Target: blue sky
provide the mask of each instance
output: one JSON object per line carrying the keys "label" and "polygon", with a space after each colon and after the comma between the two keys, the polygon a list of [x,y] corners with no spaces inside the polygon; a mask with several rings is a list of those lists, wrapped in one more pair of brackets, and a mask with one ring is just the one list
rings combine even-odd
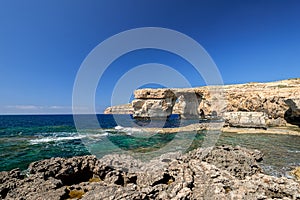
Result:
{"label": "blue sky", "polygon": [[[197,0],[193,1],[159,0],[109,0],[105,1],[97,0],[56,0],[34,1],[0,0],[0,114],[15,113],[70,113],[72,104],[72,91],[77,72],[86,56],[102,41],[120,32],[130,29],[142,27],[162,27],[172,29],[186,34],[201,44],[210,55],[218,67],[225,84],[251,82],[261,82],[300,77],[300,2],[289,0],[253,0],[249,1],[229,0]],[[145,50],[132,52],[117,59],[106,72],[100,83],[95,97],[97,110],[101,112],[106,106],[110,105],[110,98],[115,82],[127,71],[134,66],[151,62],[169,65],[181,71],[184,75],[188,76],[192,86],[198,86],[206,84],[194,73],[187,62],[170,53],[156,50]],[[128,97],[120,97],[118,103],[128,103]],[[173,87],[181,87],[175,83]]]}

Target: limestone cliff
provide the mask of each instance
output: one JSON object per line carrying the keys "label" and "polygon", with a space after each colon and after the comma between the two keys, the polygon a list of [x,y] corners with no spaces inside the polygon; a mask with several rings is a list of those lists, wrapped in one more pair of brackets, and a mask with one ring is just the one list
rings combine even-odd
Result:
{"label": "limestone cliff", "polygon": [[125,105],[112,106],[105,109],[104,114],[133,114],[133,109],[131,105],[132,104],[123,104]]}
{"label": "limestone cliff", "polygon": [[[283,126],[289,123],[299,125],[299,118],[300,78],[292,79],[266,83],[253,83],[218,86],[207,86],[194,88],[178,89],[139,89],[134,92],[135,99],[128,108],[119,112],[124,114],[129,113],[136,117],[168,117],[171,113],[180,114],[183,118],[198,117],[200,113],[205,116],[210,116],[215,115],[222,116],[226,112],[261,112],[265,114],[266,125],[271,126]],[[107,114],[117,112],[110,112],[106,109]],[[111,107],[116,111],[116,107]]]}

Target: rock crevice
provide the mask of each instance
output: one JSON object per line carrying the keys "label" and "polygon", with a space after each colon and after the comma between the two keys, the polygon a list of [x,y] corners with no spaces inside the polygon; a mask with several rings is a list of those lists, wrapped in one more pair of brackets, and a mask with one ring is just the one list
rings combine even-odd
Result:
{"label": "rock crevice", "polygon": [[287,122],[291,124],[298,125],[300,128],[300,98],[296,98],[292,99],[289,99],[285,100],[285,102],[289,107],[289,109],[285,112],[284,117],[284,118]]}

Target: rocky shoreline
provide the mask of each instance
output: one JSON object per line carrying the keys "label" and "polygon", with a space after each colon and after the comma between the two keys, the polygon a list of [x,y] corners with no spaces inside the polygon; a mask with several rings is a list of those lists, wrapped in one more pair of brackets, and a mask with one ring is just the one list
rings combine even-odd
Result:
{"label": "rocky shoreline", "polygon": [[[221,132],[227,132],[241,134],[251,134],[255,133],[264,134],[280,134],[295,135],[300,136],[300,128],[297,126],[275,127],[271,127],[266,129],[258,128],[249,128],[224,126],[224,123],[210,122],[212,123],[199,123],[191,124],[186,126],[182,126],[174,128],[135,128],[130,130],[130,132],[147,133],[169,134],[173,133],[184,132],[203,133],[200,131],[208,130],[212,130],[216,131],[217,130]],[[127,128],[124,128],[125,133],[127,130],[128,132]],[[122,128],[118,130],[120,131],[124,130]]]}
{"label": "rocky shoreline", "polygon": [[300,199],[300,183],[292,179],[272,177],[263,173],[259,164],[262,160],[262,155],[259,151],[229,146],[220,146],[212,148],[203,149],[199,148],[185,154],[175,153],[163,155],[157,159],[146,162],[142,162],[127,155],[108,155],[100,159],[93,156],[86,156],[67,158],[53,158],[35,162],[30,164],[27,174],[23,174],[17,169],[6,172],[0,172],[0,191],[1,199],[106,199],[275,199]]}
{"label": "rocky shoreline", "polygon": [[[165,154],[154,160],[143,162],[128,155],[107,155],[100,159],[93,156],[84,156],[68,158],[52,158],[31,163],[26,172],[16,169],[6,172],[0,172],[0,199],[49,199],[53,200],[76,199],[183,199],[294,199],[300,199],[300,182],[296,180],[300,175],[300,169],[296,168],[292,173],[295,178],[275,177],[264,174],[259,164],[263,159],[262,153],[256,150],[249,150],[241,147],[223,146],[203,149],[199,148],[184,154],[178,152]],[[204,122],[175,128],[135,128],[136,131],[166,134],[180,132],[200,132],[204,130],[216,130],[241,134],[261,133],[300,135],[300,101],[299,97],[300,85],[300,78],[270,83],[253,83],[237,85],[178,89],[143,89],[134,91],[135,99],[131,104],[117,106],[106,109],[105,114],[132,114],[134,118],[146,119],[151,118],[167,118],[173,113],[179,114],[181,118],[186,119],[190,118],[202,120]]]}

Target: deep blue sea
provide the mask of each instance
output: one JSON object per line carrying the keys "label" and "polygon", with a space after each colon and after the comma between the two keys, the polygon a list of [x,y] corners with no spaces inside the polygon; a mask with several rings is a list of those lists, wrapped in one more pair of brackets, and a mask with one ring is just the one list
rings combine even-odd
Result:
{"label": "deep blue sea", "polygon": [[[98,158],[108,154],[130,152],[141,155],[145,155],[161,149],[167,149],[170,151],[188,151],[202,146],[209,134],[205,131],[194,133],[189,133],[159,134],[155,133],[147,134],[140,131],[138,127],[176,127],[198,122],[194,120],[180,120],[176,114],[166,121],[157,120],[149,121],[134,120],[128,115],[112,115],[97,115],[97,123],[96,127],[92,122],[92,116],[88,115],[84,115],[78,116],[85,128],[76,129],[75,123],[72,115],[4,115],[0,117],[0,171],[9,170],[16,168],[27,169],[29,164],[34,161],[54,157],[69,157],[81,155],[95,154]],[[264,160],[262,165],[266,173],[278,176],[287,175],[287,171],[300,164],[300,137],[288,135],[262,134],[213,133],[217,139],[216,145],[228,144],[231,145],[237,145],[252,149],[257,149],[261,151],[265,154]],[[190,142],[187,147],[187,141],[192,141]]]}

